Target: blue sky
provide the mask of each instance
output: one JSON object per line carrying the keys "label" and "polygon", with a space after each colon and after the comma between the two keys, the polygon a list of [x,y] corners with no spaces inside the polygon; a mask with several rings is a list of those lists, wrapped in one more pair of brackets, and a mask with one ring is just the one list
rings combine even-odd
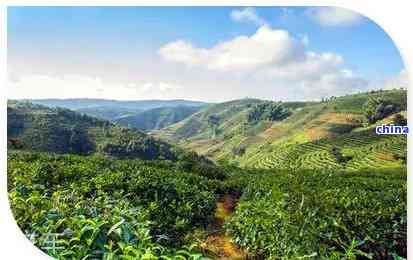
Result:
{"label": "blue sky", "polygon": [[263,7],[259,8],[230,7],[8,7],[8,44],[9,92],[11,98],[82,97],[125,99],[167,99],[180,98],[213,101],[221,101],[250,96],[269,99],[294,100],[318,99],[324,96],[345,94],[375,88],[388,88],[404,82],[405,73],[403,64],[397,49],[386,33],[373,22],[350,11],[334,8]]}

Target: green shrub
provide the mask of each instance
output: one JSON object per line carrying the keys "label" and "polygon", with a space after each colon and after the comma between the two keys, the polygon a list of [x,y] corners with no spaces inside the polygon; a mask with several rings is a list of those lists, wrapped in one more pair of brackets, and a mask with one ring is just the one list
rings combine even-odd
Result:
{"label": "green shrub", "polygon": [[[206,227],[211,220],[215,206],[215,194],[219,184],[197,174],[185,171],[167,162],[148,162],[136,160],[112,160],[101,157],[23,153],[9,153],[8,166],[9,194],[12,210],[16,220],[23,232],[39,247],[52,256],[64,258],[103,257],[114,257],[127,256],[139,258],[148,253],[155,256],[180,254],[175,251],[184,245],[184,237],[198,227]],[[45,235],[49,233],[58,233],[59,248],[49,249],[50,237]]]}
{"label": "green shrub", "polygon": [[269,259],[296,259],[307,257],[330,259],[353,259],[365,257],[374,259],[398,255],[406,257],[406,169],[397,169],[384,171],[344,172],[318,171],[288,172],[290,171],[253,173],[238,177],[238,186],[245,186],[240,202],[233,217],[226,226],[227,232],[233,236],[234,241],[255,255],[261,255]]}
{"label": "green shrub", "polygon": [[260,121],[261,120],[278,121],[282,120],[289,116],[292,113],[280,102],[266,102],[258,104],[257,104],[251,108],[249,112],[247,115],[247,121],[250,122]]}

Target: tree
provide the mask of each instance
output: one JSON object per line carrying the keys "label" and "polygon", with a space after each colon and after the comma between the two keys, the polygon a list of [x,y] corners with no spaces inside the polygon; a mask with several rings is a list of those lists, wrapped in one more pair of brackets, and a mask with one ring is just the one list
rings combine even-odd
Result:
{"label": "tree", "polygon": [[334,156],[338,163],[343,164],[347,163],[348,161],[352,159],[352,157],[350,156],[344,156],[342,153],[340,148],[335,146],[333,146],[331,150],[332,155]]}
{"label": "tree", "polygon": [[70,138],[69,141],[70,151],[76,154],[87,154],[91,153],[94,149],[94,143],[90,141],[90,140],[85,130],[78,126],[74,126],[71,130]]}
{"label": "tree", "polygon": [[396,104],[394,104],[388,100],[387,100],[382,97],[370,97],[363,106],[363,108],[364,114],[367,120],[370,124],[382,119],[389,115],[400,111],[400,106]]}
{"label": "tree", "polygon": [[237,146],[232,149],[232,153],[237,156],[242,156],[246,151],[247,146],[244,144],[239,144],[241,145]]}
{"label": "tree", "polygon": [[278,121],[282,120],[289,116],[292,113],[288,110],[290,109],[285,108],[281,102],[266,102],[255,105],[251,110],[250,110],[247,116],[247,121],[250,122],[259,121],[261,120]]}
{"label": "tree", "polygon": [[209,115],[207,121],[208,121],[208,125],[210,126],[212,131],[212,135],[211,138],[213,138],[215,137],[217,132],[217,128],[219,124],[220,120],[220,117],[218,115],[212,114],[213,115]]}

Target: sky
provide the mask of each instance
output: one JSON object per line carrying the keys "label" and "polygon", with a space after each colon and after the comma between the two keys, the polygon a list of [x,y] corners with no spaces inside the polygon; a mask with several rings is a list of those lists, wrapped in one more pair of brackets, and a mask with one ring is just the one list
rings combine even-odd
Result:
{"label": "sky", "polygon": [[8,97],[13,99],[64,98],[99,98],[125,100],[164,99],[182,99],[218,102],[248,97],[282,101],[301,100],[318,100],[324,97],[337,96],[381,88],[407,87],[407,76],[400,54],[389,36],[376,24],[367,18],[346,9],[326,7],[131,7],[8,7]]}

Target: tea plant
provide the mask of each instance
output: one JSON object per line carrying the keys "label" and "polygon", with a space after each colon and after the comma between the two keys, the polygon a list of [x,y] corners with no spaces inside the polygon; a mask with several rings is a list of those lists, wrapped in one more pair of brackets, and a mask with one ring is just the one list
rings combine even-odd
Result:
{"label": "tea plant", "polygon": [[28,238],[47,253],[54,257],[75,259],[92,258],[117,259],[120,255],[126,259],[152,259],[183,256],[182,258],[198,259],[200,255],[184,240],[185,236],[197,227],[205,227],[211,219],[215,205],[216,181],[189,172],[185,172],[167,162],[147,162],[135,160],[112,160],[101,157],[85,157],[70,155],[59,155],[23,153],[9,153],[8,167],[9,191],[11,206],[17,222]]}
{"label": "tea plant", "polygon": [[317,171],[316,170],[300,172],[286,171],[270,171],[259,174],[255,171],[249,174],[238,177],[239,186],[247,186],[243,191],[243,195],[234,215],[226,226],[227,231],[232,235],[235,242],[254,254],[264,256],[269,259],[294,258],[356,259],[363,258],[373,259],[390,257],[394,255],[406,256],[406,169],[349,172]]}

